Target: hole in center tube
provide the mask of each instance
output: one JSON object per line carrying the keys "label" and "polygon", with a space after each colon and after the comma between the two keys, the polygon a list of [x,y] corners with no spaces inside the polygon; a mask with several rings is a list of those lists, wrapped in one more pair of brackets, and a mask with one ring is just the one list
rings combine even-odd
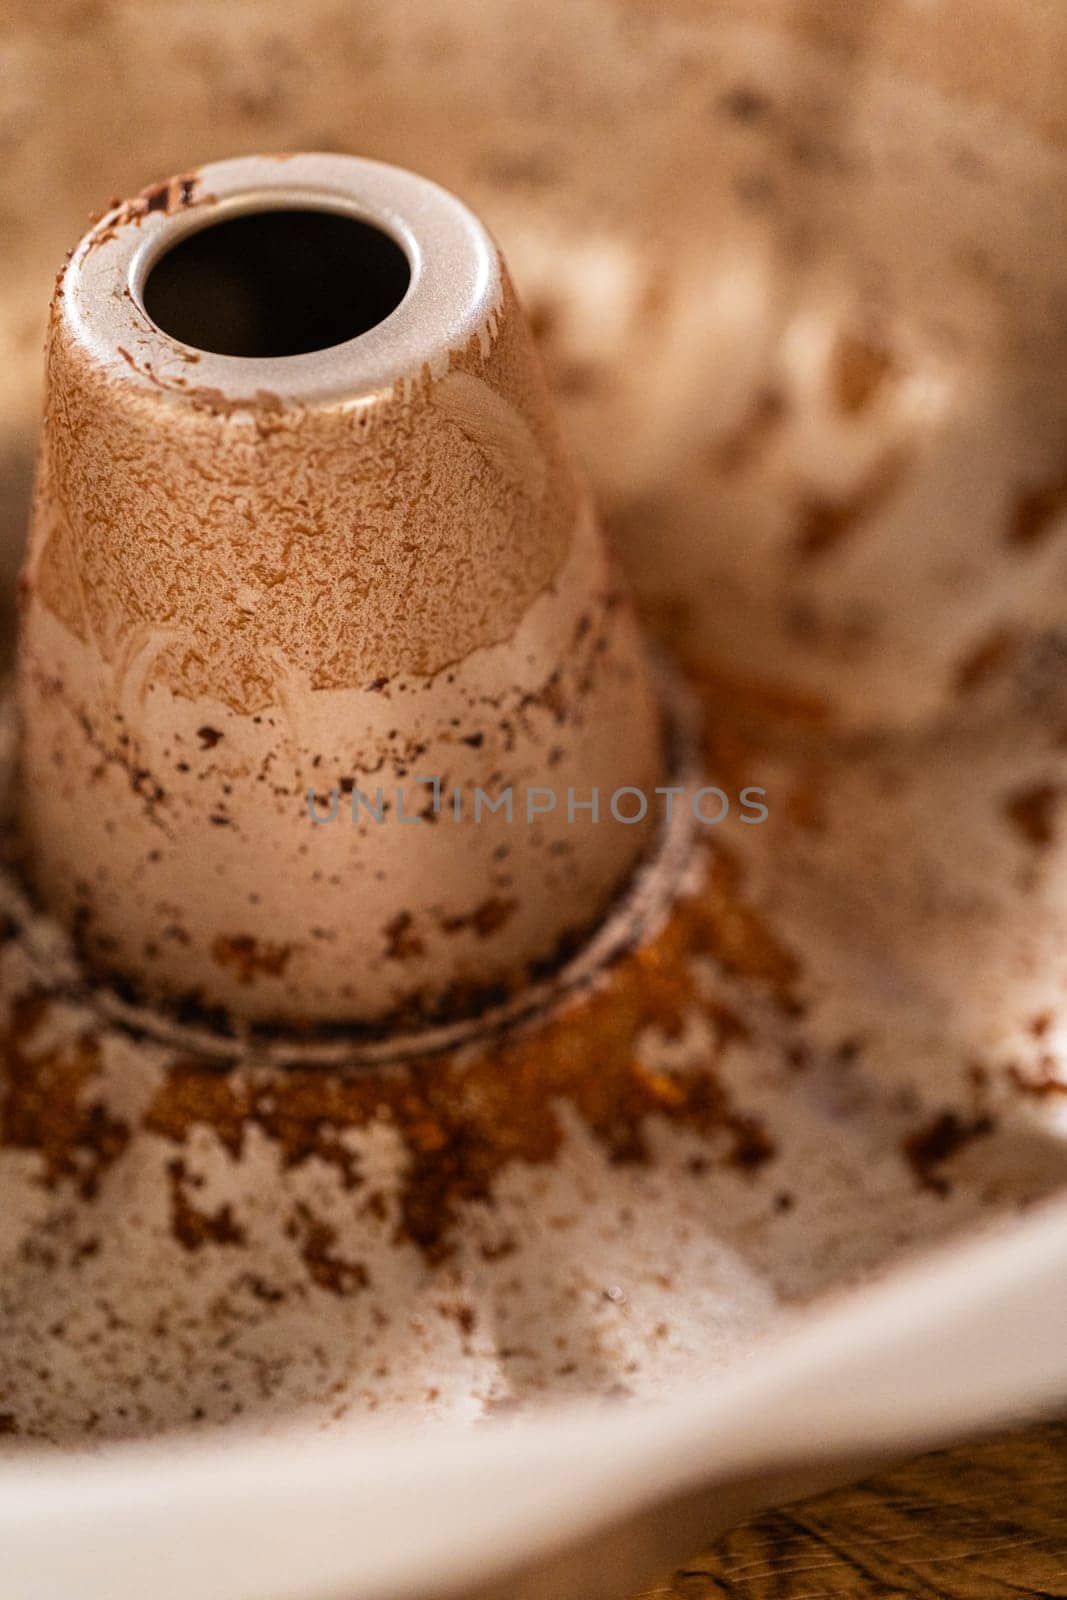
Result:
{"label": "hole in center tube", "polygon": [[412,274],[406,253],[396,241],[372,223],[331,211],[288,209],[252,213],[223,220],[182,238],[152,266],[142,296],[147,314],[164,333],[201,351],[251,358],[289,357],[338,345],[374,328],[401,304]]}

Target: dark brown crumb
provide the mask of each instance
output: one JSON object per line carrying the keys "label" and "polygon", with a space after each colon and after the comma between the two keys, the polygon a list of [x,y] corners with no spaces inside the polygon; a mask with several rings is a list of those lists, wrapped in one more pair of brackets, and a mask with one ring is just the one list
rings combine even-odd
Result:
{"label": "dark brown crumb", "polygon": [[974,1141],[993,1133],[996,1125],[990,1116],[983,1114],[969,1120],[962,1119],[955,1111],[947,1110],[935,1116],[931,1122],[906,1137],[902,1142],[901,1149],[922,1187],[942,1197],[947,1197],[951,1190],[951,1185],[940,1169],[958,1152]]}

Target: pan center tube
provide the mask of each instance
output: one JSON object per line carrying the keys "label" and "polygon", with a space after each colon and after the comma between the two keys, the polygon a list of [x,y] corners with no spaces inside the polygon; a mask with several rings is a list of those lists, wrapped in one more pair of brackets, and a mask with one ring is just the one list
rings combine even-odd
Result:
{"label": "pan center tube", "polygon": [[90,970],[132,1000],[229,1027],[394,1030],[469,1018],[529,985],[590,937],[648,849],[661,817],[664,758],[660,710],[637,625],[557,426],[525,322],[495,243],[467,207],[432,183],[398,169],[335,154],[227,160],[158,185],[107,213],[78,246],[56,291],[49,342],[47,403],[19,649],[21,829],[35,893],[74,935]]}

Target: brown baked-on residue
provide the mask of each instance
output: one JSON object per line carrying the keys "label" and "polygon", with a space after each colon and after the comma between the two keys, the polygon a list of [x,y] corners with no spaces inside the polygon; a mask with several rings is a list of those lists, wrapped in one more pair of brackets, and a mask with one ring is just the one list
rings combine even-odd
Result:
{"label": "brown baked-on residue", "polygon": [[252,984],[259,975],[278,977],[283,975],[292,953],[292,946],[261,942],[249,935],[218,936],[212,946],[212,957],[219,966],[233,971],[239,983],[245,986]]}
{"label": "brown baked-on residue", "polygon": [[563,1134],[553,1103],[568,1102],[616,1163],[648,1160],[646,1122],[657,1115],[724,1140],[722,1160],[748,1171],[774,1156],[774,1138],[758,1118],[742,1111],[712,1065],[682,1074],[650,1071],[638,1058],[637,1043],[646,1027],[677,1036],[691,1010],[700,1009],[711,1019],[720,1050],[746,1034],[745,1024],[728,1008],[700,998],[691,971],[691,957],[709,954],[730,972],[763,983],[786,1004],[798,972],[795,960],[738,900],[739,872],[728,857],[712,858],[708,886],[700,896],[680,906],[659,939],[622,960],[602,988],[547,1023],[474,1061],[436,1056],[391,1069],[337,1073],[314,1069],[218,1071],[194,1060],[178,1061],[144,1117],[144,1128],[181,1146],[198,1126],[210,1128],[234,1157],[241,1154],[248,1131],[255,1127],[280,1149],[284,1166],[297,1166],[314,1157],[342,1166],[352,1188],[361,1184],[358,1164],[343,1144],[344,1132],[385,1120],[404,1142],[409,1164],[400,1199],[400,1232],[433,1259],[447,1253],[459,1208],[467,1201],[489,1199],[496,1176],[514,1161],[541,1164],[555,1157]]}
{"label": "brown baked-on residue", "polygon": [[188,1172],[185,1162],[177,1156],[168,1163],[167,1170],[171,1203],[171,1224],[173,1236],[186,1250],[195,1251],[206,1245],[235,1246],[245,1244],[245,1233],[235,1219],[231,1204],[224,1203],[209,1213],[201,1209],[193,1202],[192,1195],[201,1182]]}
{"label": "brown baked-on residue", "polygon": [[95,249],[115,237],[119,229],[132,223],[137,224],[147,215],[158,212],[168,216],[214,198],[208,194],[198,195],[199,174],[185,173],[153,184],[128,201],[113,200],[98,220],[106,224],[90,235],[88,249]]}
{"label": "brown baked-on residue", "polygon": [[47,1020],[50,1004],[46,995],[30,994],[15,1002],[0,1044],[0,1147],[38,1152],[42,1159],[42,1182],[50,1188],[68,1183],[83,1200],[95,1199],[107,1171],[124,1152],[132,1135],[128,1125],[110,1113],[102,1096],[94,1093],[101,1066],[99,1045],[88,1035],[40,1052],[34,1049],[34,1036]]}
{"label": "brown baked-on residue", "polygon": [[[46,1183],[71,1183],[88,1199],[131,1138],[161,1138],[176,1149],[167,1166],[172,1232],[184,1249],[241,1248],[241,1226],[228,1207],[203,1208],[182,1151],[196,1131],[208,1130],[232,1159],[240,1159],[253,1128],[276,1147],[286,1170],[315,1159],[333,1168],[345,1190],[360,1190],[365,1180],[347,1134],[385,1121],[402,1141],[408,1159],[398,1198],[399,1234],[434,1260],[447,1254],[461,1206],[490,1197],[497,1176],[512,1163],[542,1164],[554,1159],[563,1137],[557,1106],[569,1104],[615,1163],[647,1162],[649,1118],[665,1118],[709,1139],[709,1157],[747,1173],[774,1158],[776,1141],[762,1119],[741,1107],[718,1069],[723,1051],[749,1031],[733,1009],[704,995],[694,974],[694,957],[712,958],[724,972],[750,981],[789,1011],[799,965],[743,900],[741,870],[727,853],[709,853],[706,886],[679,906],[658,938],[620,960],[599,988],[542,1024],[474,1060],[438,1055],[396,1067],[352,1070],[242,1068],[226,1072],[200,1059],[175,1059],[135,1129],[118,1122],[92,1093],[100,1049],[90,1039],[58,1051],[32,1052],[32,1037],[49,1004],[43,997],[23,1003],[7,1036],[0,1085],[0,1145],[40,1151]],[[313,1281],[339,1294],[364,1287],[364,1271],[307,1208],[287,1220]],[[676,1038],[696,1011],[710,1020],[715,1046],[706,1065],[681,1071],[650,1070],[639,1057],[639,1041],[646,1028]]]}

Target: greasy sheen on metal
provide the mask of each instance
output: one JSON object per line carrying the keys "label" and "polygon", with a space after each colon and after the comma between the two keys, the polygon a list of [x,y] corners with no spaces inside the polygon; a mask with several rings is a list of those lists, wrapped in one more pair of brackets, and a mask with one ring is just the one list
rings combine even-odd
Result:
{"label": "greasy sheen on metal", "polygon": [[[19,662],[21,827],[30,879],[43,903],[73,931],[89,964],[139,998],[273,1025],[394,1024],[467,1015],[546,968],[596,924],[648,845],[656,810],[628,825],[606,813],[611,794],[627,785],[650,795],[663,778],[660,720],[636,625],[555,425],[524,320],[494,242],[470,210],[438,186],[395,168],[342,155],[228,160],[155,186],[104,214],[77,248],[56,287],[48,346],[46,410],[23,598]],[[222,220],[269,211],[331,211],[369,222],[401,246],[411,273],[406,293],[385,320],[341,344],[282,356],[221,355],[177,341],[149,318],[144,289],[154,265],[181,240]],[[493,801],[512,791],[512,814],[475,803],[478,788]],[[580,805],[599,789],[602,816]]]}

